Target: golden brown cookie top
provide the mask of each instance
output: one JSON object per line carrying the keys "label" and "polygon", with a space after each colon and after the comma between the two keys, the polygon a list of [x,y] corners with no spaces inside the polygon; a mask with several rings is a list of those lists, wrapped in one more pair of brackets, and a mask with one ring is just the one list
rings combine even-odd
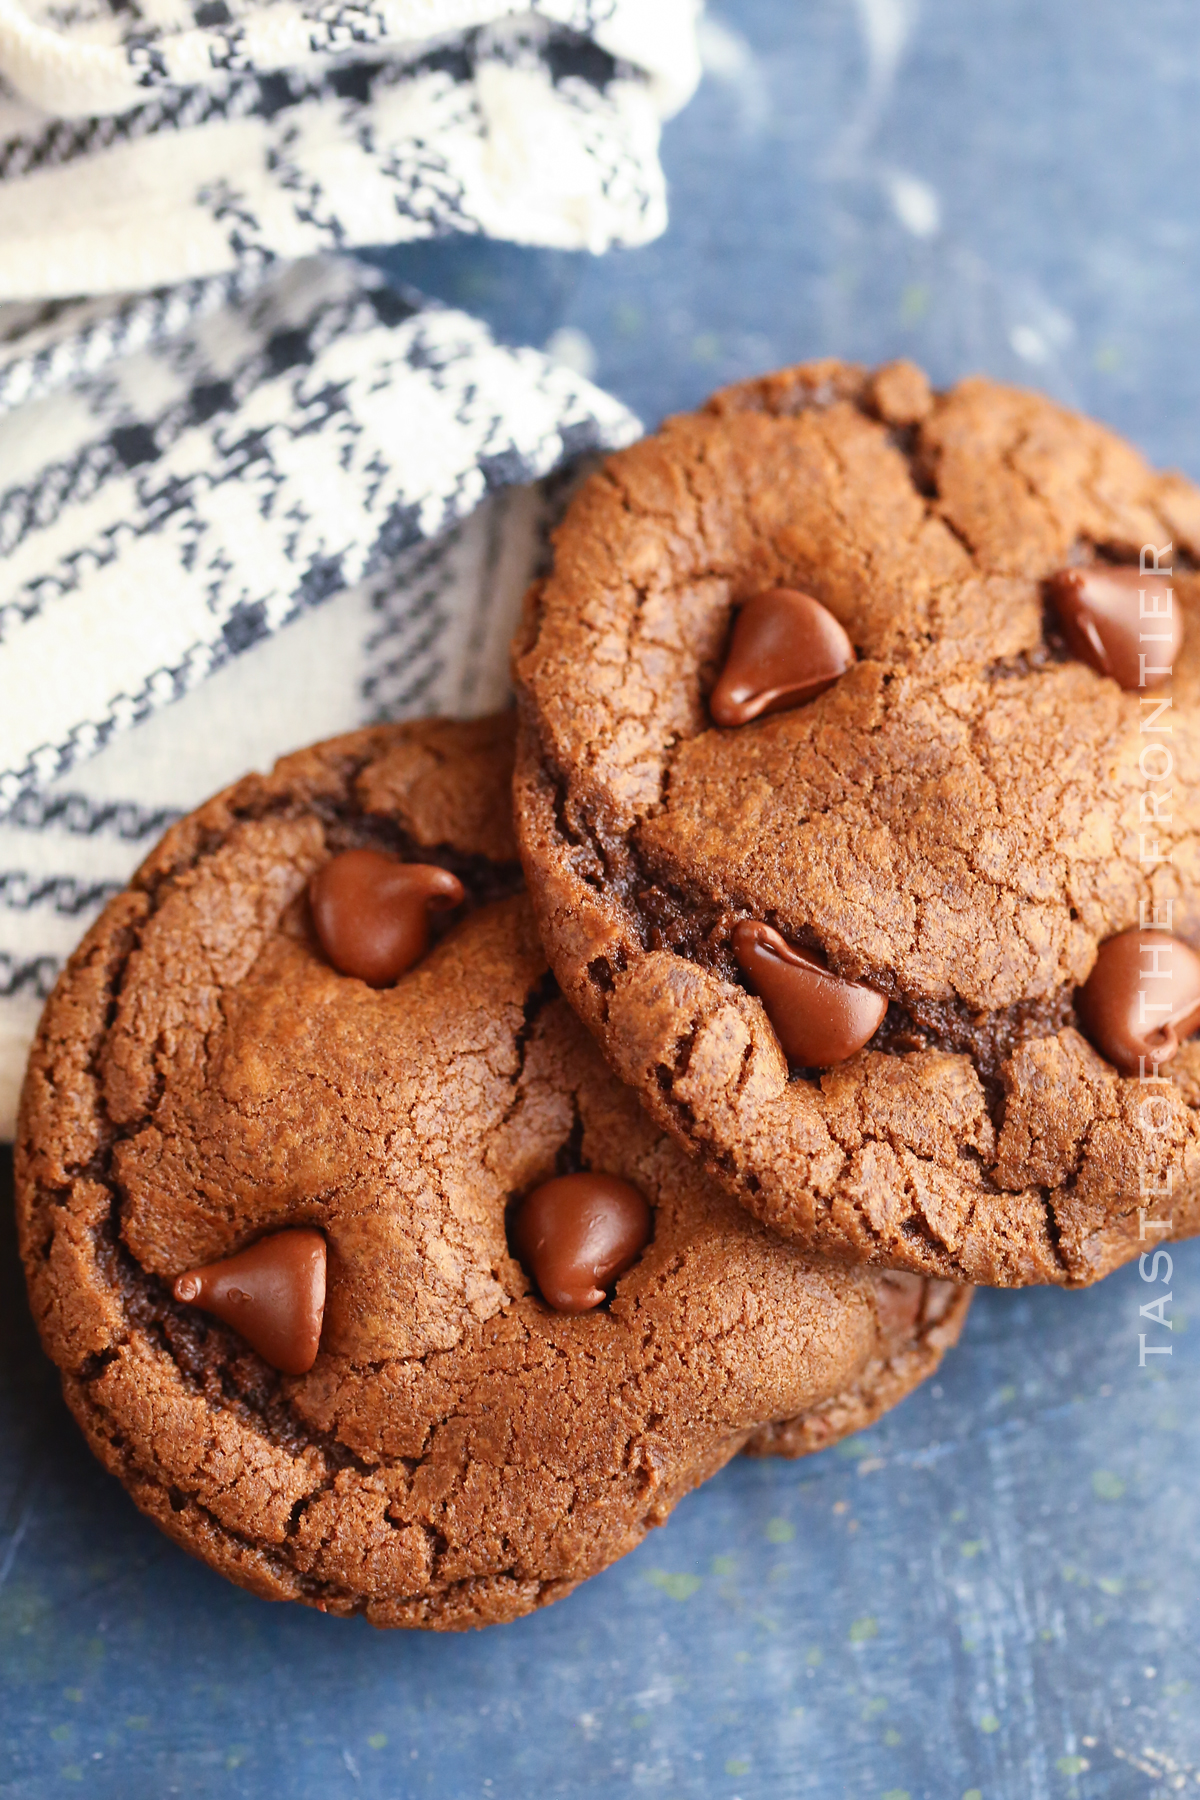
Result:
{"label": "golden brown cookie top", "polygon": [[[250,777],[176,826],[82,944],[48,1005],[26,1083],[17,1164],[22,1243],[38,1325],[89,1440],[144,1508],[183,1544],[254,1590],[388,1623],[457,1627],[512,1616],[548,1601],[620,1554],[763,1424],[809,1413],[914,1346],[910,1384],[931,1365],[919,1293],[899,1335],[873,1276],[824,1266],[770,1235],[689,1162],[611,1074],[553,985],[523,893],[510,830],[511,723],[503,719],[368,730],[285,759],[270,777]],[[428,918],[429,948],[391,981],[373,985],[333,966],[313,918],[310,884],[339,857],[362,850],[452,873],[465,898]],[[652,1235],[630,1230],[580,1316],[548,1307],[510,1248],[510,1210],[544,1182],[585,1169],[631,1185],[652,1211]]]}
{"label": "golden brown cookie top", "polygon": [[[1175,936],[1200,942],[1200,493],[1179,476],[1158,474],[1111,432],[1040,397],[974,378],[939,396],[910,364],[875,372],[823,362],[735,387],[609,461],[578,495],[557,535],[553,572],[532,592],[514,658],[523,716],[517,791],[522,854],[544,938],[563,990],[652,1111],[758,1215],[811,1248],[985,1283],[1088,1280],[1130,1253],[1140,1167],[1134,1091],[1088,1045],[1073,1000],[1104,942],[1169,906]],[[1147,551],[1171,569],[1169,602],[1184,628],[1169,674],[1131,691],[1105,673],[1098,617],[1128,679],[1130,592],[1093,593],[1069,621],[1056,574],[1139,568]],[[783,590],[820,609],[805,644],[850,639],[855,661],[828,684],[828,654],[810,650],[816,692],[767,639],[744,643],[750,605]],[[1200,1140],[1185,1090],[1198,1049],[1186,1045],[1167,1072],[1169,1126],[1147,1149],[1152,1185],[1175,1160],[1174,1224],[1186,1225]],[[709,709],[731,657],[747,690],[756,658],[798,703],[719,727]],[[1173,803],[1145,816],[1147,700],[1170,702]],[[736,944],[748,921],[774,935],[759,981]],[[1032,1093],[1029,1059],[1061,1068],[1065,1085]],[[789,951],[828,972],[824,983],[781,964]],[[861,989],[888,1003],[877,1027]],[[1060,1146],[1047,1184],[1044,1134]],[[819,1003],[821,1031],[795,1029]]]}

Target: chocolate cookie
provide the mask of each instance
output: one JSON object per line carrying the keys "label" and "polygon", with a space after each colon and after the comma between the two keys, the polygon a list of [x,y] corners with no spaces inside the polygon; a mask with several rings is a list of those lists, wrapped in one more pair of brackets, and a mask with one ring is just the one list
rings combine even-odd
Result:
{"label": "chocolate cookie", "polygon": [[852,1395],[901,1336],[915,1346],[912,1380],[924,1373],[921,1282],[901,1300],[866,1272],[822,1266],[765,1231],[682,1155],[610,1073],[548,976],[511,837],[511,725],[492,721],[372,729],[285,759],[270,777],[249,777],[174,828],[85,939],[48,1004],[26,1081],[16,1162],[21,1241],[34,1311],[71,1407],[98,1456],[173,1539],[252,1591],[391,1626],[465,1627],[511,1618],[548,1602],[628,1549],[761,1426]]}
{"label": "chocolate cookie", "polygon": [[563,991],[652,1114],[758,1217],[795,1242],[846,1258],[983,1284],[1089,1283],[1166,1231],[1185,1236],[1200,1223],[1200,1044],[1185,1041],[1200,1019],[1200,588],[1200,493],[1179,476],[1157,474],[1110,432],[1039,397],[975,378],[936,396],[918,370],[821,363],[733,388],[609,461],[577,495],[557,536],[553,572],[531,592],[515,655],[522,718],[516,793],[521,850],[544,940]]}
{"label": "chocolate cookie", "polygon": [[937,1370],[944,1352],[958,1341],[974,1289],[897,1270],[878,1272],[874,1279],[879,1338],[876,1353],[848,1388],[791,1419],[768,1423],[752,1434],[743,1449],[746,1455],[797,1458],[829,1447],[844,1438],[870,1426]]}

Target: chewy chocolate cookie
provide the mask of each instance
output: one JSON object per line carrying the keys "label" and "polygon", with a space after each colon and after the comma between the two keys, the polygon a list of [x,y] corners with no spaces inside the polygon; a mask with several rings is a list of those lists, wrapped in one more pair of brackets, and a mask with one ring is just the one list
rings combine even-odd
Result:
{"label": "chewy chocolate cookie", "polygon": [[370,729],[285,759],[270,777],[249,777],[174,828],[82,943],[47,1007],[26,1079],[16,1163],[21,1242],[35,1315],[72,1409],[98,1456],[174,1540],[252,1591],[390,1625],[456,1629],[511,1618],[550,1601],[636,1544],[682,1495],[777,1420],[799,1419],[776,1447],[790,1455],[849,1429],[918,1381],[957,1332],[970,1294],[932,1282],[822,1265],[765,1231],[680,1152],[609,1072],[550,978],[521,881],[511,823],[512,727],[506,719]]}
{"label": "chewy chocolate cookie", "polygon": [[937,1370],[945,1350],[957,1343],[974,1292],[973,1288],[897,1270],[874,1272],[878,1340],[877,1350],[848,1388],[791,1418],[766,1424],[752,1434],[744,1447],[744,1455],[798,1458],[820,1450],[870,1426]]}
{"label": "chewy chocolate cookie", "polygon": [[653,1115],[758,1217],[795,1242],[845,1258],[984,1284],[1089,1283],[1166,1232],[1184,1236],[1200,1226],[1200,1042],[1200,837],[1200,493],[1180,476],[1158,474],[1112,433],[1037,396],[975,378],[937,396],[917,369],[819,363],[733,388],[608,461],[577,495],[557,535],[553,572],[532,590],[514,658],[522,708],[516,791],[521,851],[548,956],[565,994]]}

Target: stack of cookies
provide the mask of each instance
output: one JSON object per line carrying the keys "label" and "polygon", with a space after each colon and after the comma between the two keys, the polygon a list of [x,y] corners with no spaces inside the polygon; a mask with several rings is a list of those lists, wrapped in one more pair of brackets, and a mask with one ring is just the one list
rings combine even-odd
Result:
{"label": "stack of cookies", "polygon": [[17,1162],[21,1238],[34,1310],[72,1409],[99,1457],[174,1539],[253,1592],[387,1625],[455,1629],[512,1618],[551,1601],[631,1548],[689,1490],[739,1452],[800,1456],[868,1423],[930,1373],[961,1327],[973,1285],[1084,1284],[1200,1219],[1200,848],[1198,741],[1200,494],[1094,425],[1033,396],[975,379],[936,397],[918,370],[819,363],[741,385],[612,459],[579,488],[556,535],[552,572],[531,590],[515,653],[516,715],[377,726],[299,753],[232,788],[174,827],[79,947],[47,1007],[25,1084]]}

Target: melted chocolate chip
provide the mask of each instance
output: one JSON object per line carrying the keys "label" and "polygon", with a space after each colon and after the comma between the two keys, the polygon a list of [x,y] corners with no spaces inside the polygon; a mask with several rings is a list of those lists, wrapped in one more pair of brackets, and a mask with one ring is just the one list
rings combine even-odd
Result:
{"label": "melted chocolate chip", "polygon": [[320,1231],[305,1227],[279,1231],[231,1257],[179,1275],[173,1286],[174,1299],[211,1313],[232,1327],[269,1364],[284,1374],[301,1375],[312,1367],[318,1350],[326,1292],[326,1243]]}
{"label": "melted chocolate chip", "polygon": [[810,596],[794,589],[776,588],[756,596],[743,606],[735,621],[725,665],[710,698],[710,713],[721,727],[741,726],[764,714],[793,707],[831,686],[855,661],[854,650],[843,627],[826,608]]}
{"label": "melted chocolate chip", "polygon": [[429,946],[428,910],[449,910],[464,899],[464,885],[446,869],[434,865],[398,862],[379,851],[359,848],[336,855],[311,878],[309,893],[312,916],[323,950],[335,969],[375,987],[389,986],[425,955]]}
{"label": "melted chocolate chip", "polygon": [[1093,970],[1076,996],[1076,1011],[1092,1043],[1108,1061],[1126,1074],[1152,1074],[1152,1064],[1164,1064],[1176,1055],[1182,1041],[1200,1028],[1200,957],[1184,941],[1156,930],[1131,929],[1101,944]]}
{"label": "melted chocolate chip", "polygon": [[834,975],[808,952],[790,946],[779,933],[761,921],[742,921],[732,930],[731,941],[735,957],[764,1006],[789,1064],[820,1069],[841,1063],[860,1049],[873,1035],[887,1012],[887,999],[870,988]]}
{"label": "melted chocolate chip", "polygon": [[1048,580],[1049,596],[1073,653],[1100,673],[1111,677],[1124,690],[1154,689],[1169,677],[1183,640],[1182,619],[1167,576],[1130,567],[1097,566],[1061,570]]}
{"label": "melted chocolate chip", "polygon": [[629,1183],[604,1173],[584,1172],[554,1178],[531,1191],[518,1208],[511,1229],[514,1250],[548,1305],[560,1313],[581,1314],[601,1305],[618,1277],[636,1261],[652,1234],[652,1213],[642,1194]]}

